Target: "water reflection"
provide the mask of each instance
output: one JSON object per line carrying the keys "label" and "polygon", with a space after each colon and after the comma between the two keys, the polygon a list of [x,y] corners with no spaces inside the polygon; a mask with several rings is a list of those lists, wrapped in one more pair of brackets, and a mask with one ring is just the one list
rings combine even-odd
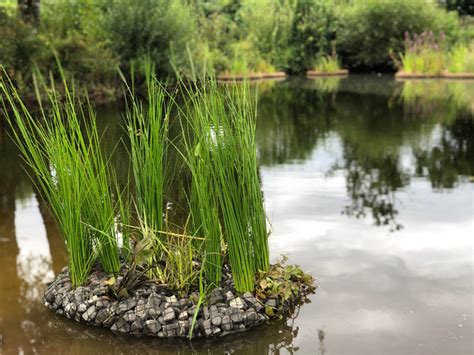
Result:
{"label": "water reflection", "polygon": [[23,170],[17,149],[11,141],[6,138],[6,132],[0,132],[0,205],[0,256],[2,272],[0,274],[0,333],[2,337],[3,350],[6,354],[13,353],[35,353],[38,343],[42,342],[45,335],[44,327],[48,314],[44,312],[42,296],[46,282],[51,280],[54,275],[52,265],[54,259],[61,269],[65,265],[64,250],[63,244],[51,218],[45,220],[46,213],[41,211],[41,205],[27,175]]}
{"label": "water reflection", "polygon": [[[472,354],[472,199],[474,185],[467,182],[473,177],[473,82],[399,82],[384,78],[352,76],[344,79],[291,81],[260,84],[258,135],[260,170],[268,213],[274,231],[270,240],[272,258],[287,253],[291,260],[318,277],[321,286],[295,320],[277,322],[231,338],[191,342],[117,336],[104,329],[87,327],[54,315],[42,306],[40,295],[45,283],[66,264],[64,246],[51,215],[24,173],[15,146],[0,133],[0,315],[0,327],[4,353],[75,354],[91,353],[238,354],[454,354]],[[126,183],[128,163],[123,152],[126,147],[120,143],[123,121],[115,109],[106,109],[98,114],[101,131],[105,131],[104,149],[117,151],[113,158],[122,182]],[[388,232],[405,226],[396,233]],[[387,226],[375,229],[374,224]],[[186,185],[185,176],[179,183]],[[361,218],[348,218],[345,214]]]}
{"label": "water reflection", "polygon": [[452,189],[458,181],[471,176],[473,171],[474,153],[472,145],[473,123],[474,82],[413,81],[399,82],[382,78],[376,79],[358,80],[350,77],[346,79],[330,78],[338,83],[329,83],[327,78],[310,81],[287,81],[262,91],[259,103],[258,139],[260,161],[263,166],[293,163],[315,158],[310,156],[317,151],[318,145],[325,145],[331,137],[338,136],[341,147],[332,167],[323,173],[330,174],[338,170],[344,171],[346,178],[346,187],[350,203],[345,206],[342,213],[364,219],[369,214],[375,225],[388,226],[392,230],[399,230],[402,226],[397,220],[398,211],[396,193],[408,185],[413,177],[428,177],[435,189]]}

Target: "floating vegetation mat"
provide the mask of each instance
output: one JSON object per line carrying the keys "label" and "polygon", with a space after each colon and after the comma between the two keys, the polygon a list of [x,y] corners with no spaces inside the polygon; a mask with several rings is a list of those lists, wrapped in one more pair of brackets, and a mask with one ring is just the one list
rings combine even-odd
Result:
{"label": "floating vegetation mat", "polygon": [[302,271],[300,267],[292,265],[286,265],[282,262],[271,266],[268,272],[259,274],[256,283],[255,292],[236,293],[229,266],[225,265],[222,272],[223,278],[219,286],[206,293],[205,298],[201,298],[199,290],[191,290],[185,294],[180,294],[172,290],[166,285],[160,284],[143,276],[138,280],[134,289],[127,292],[125,297],[120,297],[117,292],[126,279],[130,279],[130,270],[124,266],[119,274],[115,276],[104,272],[101,268],[95,267],[84,285],[73,289],[67,266],[47,287],[44,297],[45,304],[55,313],[82,323],[108,328],[115,332],[139,335],[146,335],[160,337],[216,337],[244,331],[269,320],[291,316],[297,307],[307,300],[307,295],[315,291],[314,279]]}

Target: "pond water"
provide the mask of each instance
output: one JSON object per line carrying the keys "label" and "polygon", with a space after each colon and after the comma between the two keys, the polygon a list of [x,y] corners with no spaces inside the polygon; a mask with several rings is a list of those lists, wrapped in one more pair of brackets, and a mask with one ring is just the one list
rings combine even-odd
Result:
{"label": "pond water", "polygon": [[[430,80],[399,82],[390,77],[352,76],[344,79],[291,80],[259,83],[258,138],[260,170],[268,215],[272,224],[270,244],[273,261],[283,254],[318,278],[319,289],[300,310],[296,318],[256,328],[246,334],[208,341],[181,341],[117,336],[106,330],[87,327],[54,315],[41,304],[43,286],[66,264],[65,250],[53,220],[23,171],[18,153],[4,131],[0,135],[0,354],[88,354],[92,353],[235,354],[473,354],[473,292],[474,82]],[[106,130],[105,143],[114,146],[121,134],[121,117],[114,108],[98,110],[99,126]],[[119,157],[115,164],[125,164]]]}

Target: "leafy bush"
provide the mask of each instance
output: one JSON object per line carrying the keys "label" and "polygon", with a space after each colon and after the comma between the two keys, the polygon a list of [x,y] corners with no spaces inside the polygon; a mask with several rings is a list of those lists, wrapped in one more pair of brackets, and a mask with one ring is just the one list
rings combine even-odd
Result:
{"label": "leafy bush", "polygon": [[30,75],[29,71],[33,63],[35,57],[41,50],[44,44],[35,33],[34,29],[21,21],[12,13],[0,7],[0,63],[9,73],[12,78],[16,81],[23,81],[26,75]]}
{"label": "leafy bush", "polygon": [[97,16],[94,32],[98,39],[107,43],[114,52],[119,56],[124,64],[128,64],[133,60],[147,55],[151,57],[159,73],[163,75],[174,73],[173,65],[178,69],[189,72],[189,60],[188,45],[197,42],[196,34],[196,18],[192,7],[188,5],[182,0],[143,0],[139,1],[131,0],[98,0],[100,5],[100,11]]}
{"label": "leafy bush", "polygon": [[283,69],[287,67],[289,58],[291,53],[288,46],[294,15],[294,5],[292,1],[286,0],[279,1],[267,0],[244,0],[237,15],[239,23],[239,27],[242,31],[240,35],[242,39],[251,43],[251,47],[255,48],[260,54],[262,58],[247,58],[251,61],[255,62],[264,61],[271,64],[279,69]]}
{"label": "leafy bush", "polygon": [[298,0],[295,12],[295,19],[293,25],[290,44],[291,48],[291,59],[289,63],[289,70],[299,73],[311,68],[316,57],[322,54],[327,54],[331,53],[331,42],[335,40],[339,22],[337,17],[338,13],[333,0]]}
{"label": "leafy bush", "polygon": [[41,30],[45,33],[56,36],[63,37],[76,33],[83,33],[88,24],[88,22],[96,8],[96,0],[41,0]]}
{"label": "leafy bush", "polygon": [[341,20],[341,28],[338,34],[338,47],[344,61],[352,67],[372,68],[376,67],[393,68],[394,64],[389,54],[390,50],[396,53],[403,51],[405,32],[414,33],[419,33],[430,30],[436,33],[444,32],[447,37],[447,42],[451,42],[457,35],[458,21],[456,13],[449,13],[438,7],[435,3],[422,0],[401,0],[397,1],[385,0],[358,0],[344,10]]}

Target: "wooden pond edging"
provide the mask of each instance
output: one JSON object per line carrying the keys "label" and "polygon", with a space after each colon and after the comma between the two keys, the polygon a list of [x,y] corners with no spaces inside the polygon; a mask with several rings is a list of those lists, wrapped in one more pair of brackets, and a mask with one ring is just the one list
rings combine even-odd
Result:
{"label": "wooden pond edging", "polygon": [[402,71],[400,71],[395,74],[396,79],[474,79],[474,73],[447,73],[447,72],[439,74],[433,74],[411,73],[406,73]]}
{"label": "wooden pond edging", "polygon": [[273,72],[271,73],[260,73],[238,74],[223,74],[218,76],[218,80],[221,81],[227,82],[232,81],[239,81],[250,80],[250,81],[266,79],[283,79],[287,77],[287,74],[284,72]]}
{"label": "wooden pond edging", "polygon": [[324,72],[313,70],[309,70],[306,72],[306,76],[311,78],[314,77],[318,77],[337,76],[347,76],[349,73],[349,71],[345,69],[341,69],[343,70],[340,70],[332,72]]}

